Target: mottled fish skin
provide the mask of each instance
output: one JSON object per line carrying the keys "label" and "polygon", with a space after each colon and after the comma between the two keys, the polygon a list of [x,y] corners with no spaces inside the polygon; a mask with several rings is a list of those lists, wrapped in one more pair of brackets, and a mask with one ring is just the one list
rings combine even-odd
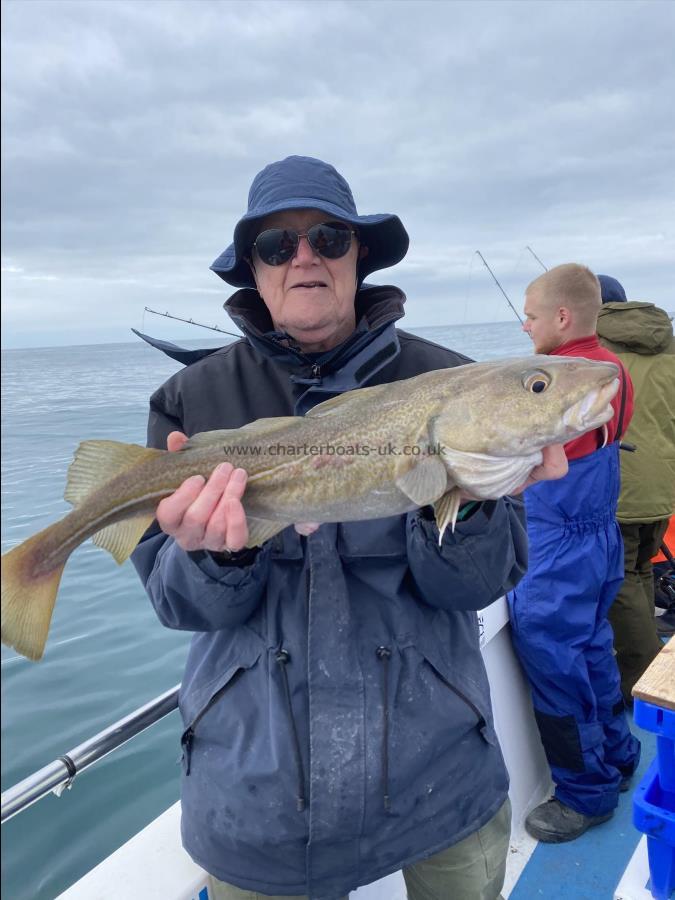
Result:
{"label": "mottled fish skin", "polygon": [[222,461],[247,470],[249,478],[243,501],[249,521],[251,546],[296,521],[353,521],[396,515],[446,498],[435,507],[444,515],[440,528],[455,520],[459,489],[479,498],[500,497],[518,487],[541,458],[542,447],[564,442],[611,419],[610,401],[618,389],[618,368],[613,364],[566,357],[533,356],[432,371],[403,381],[348,392],[314,408],[306,416],[259,420],[241,428],[194,435],[182,449],[175,453],[106,441],[87,441],[79,446],[69,471],[66,498],[76,507],[65,517],[3,556],[2,610],[2,640],[33,659],[42,655],[61,572],[70,553],[88,537],[111,552],[119,563],[128,557],[152,520],[159,501],[174,492],[186,478],[198,474],[206,478]]}

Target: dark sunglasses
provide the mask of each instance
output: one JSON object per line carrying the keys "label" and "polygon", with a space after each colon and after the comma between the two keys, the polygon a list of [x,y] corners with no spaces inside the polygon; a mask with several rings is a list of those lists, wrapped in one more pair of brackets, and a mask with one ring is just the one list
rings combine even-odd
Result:
{"label": "dark sunglasses", "polygon": [[337,222],[327,222],[311,226],[306,233],[301,233],[289,228],[271,228],[260,233],[253,245],[261,261],[270,266],[278,266],[284,264],[294,256],[298,249],[300,238],[306,237],[313,250],[327,259],[338,259],[346,255],[351,245],[352,235],[356,236],[356,232],[351,230],[348,225]]}

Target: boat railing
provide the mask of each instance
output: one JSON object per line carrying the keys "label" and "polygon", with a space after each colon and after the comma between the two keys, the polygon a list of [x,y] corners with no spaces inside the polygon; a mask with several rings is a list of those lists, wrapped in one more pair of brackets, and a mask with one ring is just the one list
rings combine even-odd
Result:
{"label": "boat railing", "polygon": [[93,764],[172,712],[177,708],[180,683],[126,716],[3,792],[1,799],[1,818],[2,824],[51,792],[60,797],[64,790],[71,787],[76,776]]}

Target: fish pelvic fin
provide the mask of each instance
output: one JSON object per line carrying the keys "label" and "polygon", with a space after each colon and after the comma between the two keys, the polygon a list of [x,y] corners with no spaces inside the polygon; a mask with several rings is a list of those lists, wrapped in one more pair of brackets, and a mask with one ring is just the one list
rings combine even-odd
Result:
{"label": "fish pelvic fin", "polygon": [[167,451],[143,447],[138,445],[106,440],[89,440],[79,444],[69,469],[64,498],[74,506],[78,506],[92,493],[112,478],[124,471],[151,457],[166,453]]}
{"label": "fish pelvic fin", "polygon": [[435,517],[439,532],[439,546],[441,545],[446,528],[450,525],[453,533],[454,532],[461,501],[461,491],[458,487],[454,487],[447,492],[433,504]]}
{"label": "fish pelvic fin", "polygon": [[122,564],[130,555],[136,547],[141,538],[154,520],[154,512],[145,514],[126,519],[106,527],[93,535],[92,540],[98,546],[108,551],[118,564]]}
{"label": "fish pelvic fin", "polygon": [[249,535],[246,546],[250,548],[261,545],[268,540],[286,528],[291,523],[279,522],[256,517],[247,516],[247,522]]}
{"label": "fish pelvic fin", "polygon": [[27,658],[36,661],[42,658],[48,634],[57,593],[65,564],[65,560],[50,570],[36,573],[36,564],[40,562],[40,545],[44,537],[45,529],[9,551],[2,558],[1,595],[1,613],[2,617],[1,636],[2,642]]}

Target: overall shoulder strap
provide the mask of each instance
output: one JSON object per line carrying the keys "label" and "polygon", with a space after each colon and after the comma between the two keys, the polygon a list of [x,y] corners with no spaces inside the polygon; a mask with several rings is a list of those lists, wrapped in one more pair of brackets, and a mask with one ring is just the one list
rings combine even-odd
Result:
{"label": "overall shoulder strap", "polygon": [[[618,363],[620,371],[620,387],[621,393],[619,415],[615,440],[620,441],[623,435],[626,400],[626,374],[622,363],[619,361]],[[601,429],[596,432],[597,448],[603,447],[603,435]]]}

